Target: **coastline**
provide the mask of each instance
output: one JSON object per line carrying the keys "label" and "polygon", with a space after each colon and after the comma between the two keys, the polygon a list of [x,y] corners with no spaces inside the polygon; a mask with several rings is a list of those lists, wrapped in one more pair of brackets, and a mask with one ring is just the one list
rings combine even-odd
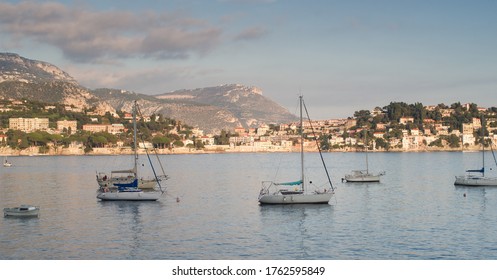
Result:
{"label": "coastline", "polygon": [[[0,156],[6,156],[10,157],[21,156],[89,156],[112,155],[128,155],[133,154],[133,150],[129,147],[107,148],[93,148],[93,150],[85,154],[83,147],[71,147],[67,148],[57,147],[50,147],[46,153],[39,153],[39,147],[34,146],[23,150],[12,149],[9,147],[0,147]],[[212,154],[235,153],[295,153],[300,152],[299,146],[293,147],[272,146],[266,147],[244,146],[214,145],[212,146],[206,146],[202,149],[183,148],[161,149],[156,149],[157,154],[164,155],[199,154]],[[406,152],[410,153],[429,152],[480,152],[480,146],[471,146],[466,148],[419,147],[415,149],[404,149],[400,148],[385,150],[370,150],[369,153],[395,153]],[[346,153],[365,152],[352,148],[343,148],[345,149],[322,151],[326,153]],[[306,152],[318,152],[317,148],[314,147],[305,149]],[[145,149],[139,149],[137,154],[146,154],[147,152]],[[149,149],[149,153],[153,152]]]}

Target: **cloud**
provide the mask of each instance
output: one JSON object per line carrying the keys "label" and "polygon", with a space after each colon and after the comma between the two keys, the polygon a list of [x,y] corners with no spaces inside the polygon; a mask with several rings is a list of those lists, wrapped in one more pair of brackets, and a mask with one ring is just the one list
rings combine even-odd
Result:
{"label": "cloud", "polygon": [[58,3],[22,2],[18,4],[0,3],[0,32],[9,35],[2,44],[8,44],[12,45],[26,40],[58,47],[67,59],[78,62],[101,62],[108,61],[118,58],[141,57],[151,57],[159,59],[182,59],[187,58],[193,54],[205,54],[217,46],[221,42],[222,29],[202,20],[196,19],[183,14],[152,11],[148,12],[134,13],[126,11],[95,11],[80,7],[71,7]]}
{"label": "cloud", "polygon": [[260,38],[267,34],[267,30],[265,28],[261,27],[254,27],[244,30],[234,37],[236,41],[245,40],[251,40]]}

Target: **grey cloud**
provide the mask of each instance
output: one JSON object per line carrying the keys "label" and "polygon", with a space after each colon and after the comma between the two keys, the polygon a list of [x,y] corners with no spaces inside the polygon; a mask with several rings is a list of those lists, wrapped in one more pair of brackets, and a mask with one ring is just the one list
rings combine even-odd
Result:
{"label": "grey cloud", "polygon": [[240,40],[251,40],[260,38],[267,34],[267,30],[265,28],[259,27],[252,27],[254,28],[250,28],[243,31],[236,36],[235,35],[235,40],[239,41]]}
{"label": "grey cloud", "polygon": [[0,3],[0,32],[8,35],[6,40],[19,41],[26,39],[54,46],[60,49],[68,59],[81,62],[89,62],[108,61],[114,58],[144,56],[160,59],[181,58],[186,58],[193,54],[204,54],[218,45],[221,39],[222,30],[204,21],[186,16],[172,13],[147,12],[139,14],[123,11],[93,11],[79,7],[71,7],[57,3],[22,2],[18,4]]}

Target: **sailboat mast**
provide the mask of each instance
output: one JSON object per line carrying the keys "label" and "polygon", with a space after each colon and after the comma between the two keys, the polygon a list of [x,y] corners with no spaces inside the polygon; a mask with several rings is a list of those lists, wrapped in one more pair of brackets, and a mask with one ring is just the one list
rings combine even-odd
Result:
{"label": "sailboat mast", "polygon": [[367,174],[369,174],[369,170],[368,157],[368,150],[367,135],[368,132],[366,130],[365,141],[365,145],[366,151],[365,149],[366,155],[366,168]]}
{"label": "sailboat mast", "polygon": [[485,128],[484,122],[484,118],[482,114],[481,121],[481,133],[482,151],[482,176],[485,177],[485,139],[484,126]]}
{"label": "sailboat mast", "polygon": [[302,190],[303,192],[305,187],[304,174],[304,147],[303,122],[303,114],[302,107],[303,99],[302,95],[299,96],[300,104],[300,128],[301,152],[301,176],[302,186]]}
{"label": "sailboat mast", "polygon": [[135,176],[136,179],[137,177],[137,161],[138,157],[137,150],[137,123],[136,119],[137,111],[137,102],[135,99],[133,109],[133,133],[134,151],[134,167],[133,171]]}

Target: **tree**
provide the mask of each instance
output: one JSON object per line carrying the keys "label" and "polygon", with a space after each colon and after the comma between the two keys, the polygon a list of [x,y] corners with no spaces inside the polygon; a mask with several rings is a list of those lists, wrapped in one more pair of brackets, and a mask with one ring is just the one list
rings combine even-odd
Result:
{"label": "tree", "polygon": [[330,144],[329,139],[332,137],[329,135],[324,135],[321,137],[320,146],[321,150],[326,151],[330,150]]}
{"label": "tree", "polygon": [[429,144],[430,147],[436,146],[437,147],[443,147],[442,139],[438,138],[440,139],[437,139]]}
{"label": "tree", "polygon": [[220,145],[228,145],[229,143],[230,134],[229,130],[228,132],[223,129],[220,133],[219,135],[214,137],[215,139],[215,144]]}
{"label": "tree", "polygon": [[357,120],[357,126],[360,127],[365,126],[369,123],[369,119],[372,118],[371,113],[369,110],[359,110],[361,111],[356,111],[354,114],[354,116]]}
{"label": "tree", "polygon": [[388,151],[390,147],[390,143],[385,140],[386,139],[381,138],[377,138],[375,141],[376,149],[384,149]]}
{"label": "tree", "polygon": [[92,135],[89,139],[93,147],[104,147],[108,142],[107,138],[106,138],[102,135]]}
{"label": "tree", "polygon": [[154,147],[161,149],[168,147],[171,142],[171,140],[167,137],[160,135],[156,135],[152,140],[152,144],[153,142]]}
{"label": "tree", "polygon": [[34,146],[44,146],[47,144],[48,140],[48,138],[42,132],[36,131],[27,134],[27,138],[29,143]]}
{"label": "tree", "polygon": [[173,143],[174,147],[183,147],[184,145],[184,143],[183,142],[179,140],[175,140]]}
{"label": "tree", "polygon": [[449,146],[449,147],[454,148],[459,148],[460,146],[460,138],[454,134],[451,134],[447,139]]}

